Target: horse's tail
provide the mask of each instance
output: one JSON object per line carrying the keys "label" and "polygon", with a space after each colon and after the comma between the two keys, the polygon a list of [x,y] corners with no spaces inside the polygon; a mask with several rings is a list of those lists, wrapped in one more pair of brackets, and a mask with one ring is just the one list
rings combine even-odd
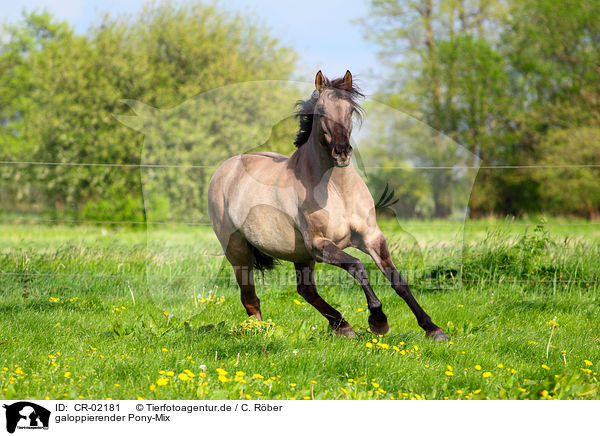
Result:
{"label": "horse's tail", "polygon": [[263,272],[268,270],[272,270],[279,262],[273,257],[267,255],[262,252],[255,247],[253,245],[249,244],[251,248],[253,255],[254,259],[253,264],[254,269]]}
{"label": "horse's tail", "polygon": [[390,188],[388,183],[386,183],[384,190],[381,196],[377,202],[375,206],[375,210],[381,210],[392,206],[400,200],[398,198],[394,198],[394,190]]}

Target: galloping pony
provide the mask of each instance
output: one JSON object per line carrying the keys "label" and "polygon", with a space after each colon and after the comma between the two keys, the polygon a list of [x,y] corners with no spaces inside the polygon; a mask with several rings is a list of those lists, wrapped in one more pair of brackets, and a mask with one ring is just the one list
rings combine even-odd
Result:
{"label": "galloping pony", "polygon": [[354,116],[361,117],[362,111],[357,100],[364,95],[353,83],[351,74],[348,70],[342,79],[328,80],[319,70],[315,79],[315,90],[309,99],[298,102],[299,129],[295,141],[297,150],[289,157],[274,153],[257,153],[234,156],[223,163],[214,174],[208,187],[208,210],[212,226],[234,271],[241,293],[241,300],[248,314],[262,320],[260,301],[255,292],[253,271],[273,268],[276,259],[294,262],[296,272],[298,293],[321,313],[339,336],[356,337],[355,332],[342,315],[319,295],[314,278],[315,262],[324,262],[344,269],[360,284],[365,294],[370,314],[368,320],[371,332],[384,335],[389,329],[388,320],[369,282],[366,269],[360,260],[342,251],[348,247],[354,247],[370,255],[398,295],[403,298],[428,336],[436,340],[445,340],[449,338],[431,319],[414,298],[407,283],[394,266],[384,235],[377,225],[374,202],[367,187],[353,166],[350,140]]}

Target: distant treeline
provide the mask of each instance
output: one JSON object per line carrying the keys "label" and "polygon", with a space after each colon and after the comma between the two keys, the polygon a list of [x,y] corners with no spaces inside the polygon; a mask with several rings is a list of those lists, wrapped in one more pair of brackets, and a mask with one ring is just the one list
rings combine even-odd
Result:
{"label": "distant treeline", "polygon": [[[480,169],[469,202],[471,215],[543,213],[598,218],[600,209],[600,0],[370,0],[370,15],[362,20],[364,34],[381,46],[381,57],[393,72],[388,83],[379,90],[381,100],[420,119],[430,126],[448,135],[478,157],[477,163],[482,166],[524,166],[528,168]],[[428,189],[414,189],[417,183],[405,184],[403,179],[385,173],[384,179],[401,181],[409,190],[400,185],[394,186],[397,194],[417,204],[424,199],[415,198],[413,193],[420,191],[424,198],[434,199],[433,216],[447,215],[448,188],[453,186],[451,172],[429,171],[421,178]],[[416,162],[425,166],[447,162],[447,157],[423,143]],[[402,148],[390,135],[389,156]]]}
{"label": "distant treeline", "polygon": [[[135,115],[124,100],[136,100],[154,108],[169,109],[211,89],[235,83],[269,79],[290,80],[296,67],[296,54],[267,32],[261,23],[197,1],[146,6],[135,17],[106,16],[82,35],[45,13],[26,14],[20,22],[6,24],[0,32],[0,162],[106,163],[126,166],[13,165],[0,163],[0,207],[4,215],[38,214],[51,218],[122,221],[144,221],[150,200],[155,219],[206,220],[201,207],[212,170],[209,166],[231,155],[234,140],[255,135],[252,118],[266,119],[285,105],[291,110],[296,97],[283,87],[262,87],[262,93],[227,92],[231,101],[224,105],[219,95],[211,95],[187,108],[185,123],[171,117],[167,132],[156,126],[132,129],[113,115]],[[600,129],[600,1],[507,0],[372,0],[369,15],[360,21],[365,35],[379,44],[390,73],[375,98],[409,114],[453,139],[473,154],[472,166],[480,166],[468,207],[472,216],[542,213],[596,218],[600,211],[600,166]],[[433,147],[425,140],[407,150],[398,124],[382,129],[381,136],[369,141],[373,148],[364,152],[371,166],[367,183],[376,197],[389,184],[399,199],[395,212],[407,217],[449,217],[453,211],[454,171],[398,168],[398,163],[427,167],[444,166],[452,159],[439,147]],[[296,125],[290,118],[277,125],[264,149],[291,154]],[[191,169],[168,168],[163,175],[146,175],[137,167],[138,163],[189,162],[200,165]],[[144,131],[149,128],[166,143],[175,143],[143,161]],[[242,107],[248,115],[245,124],[229,115]],[[202,111],[201,127],[189,110]],[[193,135],[194,126],[212,134]]]}

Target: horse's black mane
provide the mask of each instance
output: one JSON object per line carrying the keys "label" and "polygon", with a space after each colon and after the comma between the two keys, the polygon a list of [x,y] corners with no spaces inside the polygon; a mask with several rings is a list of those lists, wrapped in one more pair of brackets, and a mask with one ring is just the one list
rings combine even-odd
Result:
{"label": "horse's black mane", "polygon": [[[314,110],[320,94],[316,89],[308,100],[299,100],[296,104],[297,109],[295,114],[299,121],[299,128],[294,143],[295,147],[299,147],[306,143],[311,133],[314,117]],[[365,96],[353,83],[350,87],[345,83],[343,78],[337,78],[331,81],[325,77],[325,85],[324,89],[333,89],[337,97],[345,99],[351,103],[354,111],[361,121],[363,114],[363,110],[358,103],[358,98]]]}

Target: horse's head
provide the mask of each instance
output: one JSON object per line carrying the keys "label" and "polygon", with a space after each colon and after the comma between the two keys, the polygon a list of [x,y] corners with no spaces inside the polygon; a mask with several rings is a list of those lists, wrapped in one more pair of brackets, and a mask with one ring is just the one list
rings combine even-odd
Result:
{"label": "horse's head", "polygon": [[353,116],[356,112],[360,115],[361,110],[356,100],[362,93],[353,85],[351,72],[347,71],[343,78],[330,81],[319,71],[315,79],[315,86],[318,93],[318,98],[314,107],[314,137],[322,146],[327,147],[333,163],[336,167],[346,167],[351,163],[352,149],[350,139],[353,123]]}

